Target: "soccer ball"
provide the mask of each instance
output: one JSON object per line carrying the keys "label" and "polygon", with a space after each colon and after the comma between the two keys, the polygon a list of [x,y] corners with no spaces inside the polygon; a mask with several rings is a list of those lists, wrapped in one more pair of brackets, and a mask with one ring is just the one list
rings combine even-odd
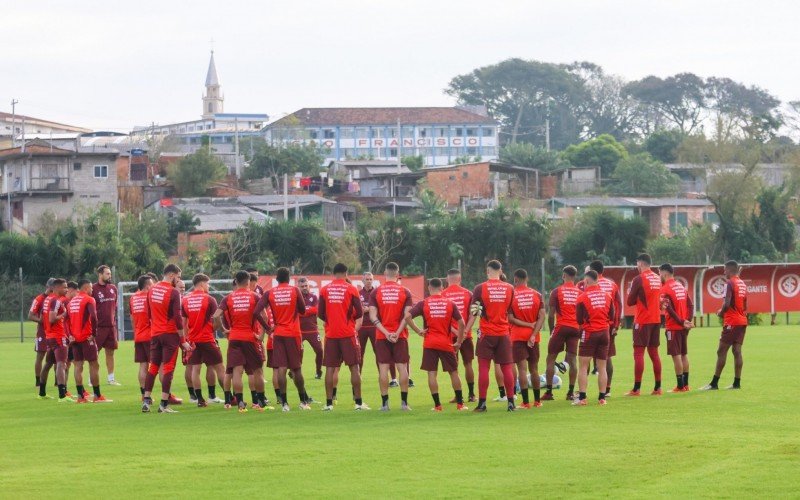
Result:
{"label": "soccer ball", "polygon": [[555,363],[555,366],[559,373],[563,374],[569,371],[570,366],[569,365],[567,361],[566,360],[564,361]]}
{"label": "soccer ball", "polygon": [[[554,374],[553,377],[552,381],[552,385],[554,389],[560,389],[562,385],[562,379],[556,374]],[[546,380],[546,376],[542,373],[539,378],[540,382],[540,386],[546,386],[547,384]]]}

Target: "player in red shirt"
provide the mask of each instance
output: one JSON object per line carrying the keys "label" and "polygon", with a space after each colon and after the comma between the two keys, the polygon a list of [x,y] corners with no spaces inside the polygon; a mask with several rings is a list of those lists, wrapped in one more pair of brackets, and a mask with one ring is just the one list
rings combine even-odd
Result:
{"label": "player in red shirt", "polygon": [[677,393],[689,391],[688,381],[689,367],[687,342],[689,330],[694,326],[692,322],[694,309],[687,289],[678,281],[674,279],[674,269],[668,262],[659,266],[659,273],[663,282],[661,290],[662,298],[661,307],[665,314],[665,334],[667,342],[667,354],[672,357],[676,374],[677,384],[670,392]]}
{"label": "player in red shirt", "polygon": [[[206,407],[207,403],[202,394],[200,373],[202,365],[205,364],[207,372],[214,372],[219,380],[224,380],[224,369],[222,355],[215,337],[213,322],[213,316],[218,307],[216,299],[209,294],[209,286],[210,278],[204,274],[196,274],[193,278],[193,291],[182,298],[182,313],[186,321],[185,328],[187,332],[187,338],[192,348],[186,364],[190,370],[193,391],[198,407]],[[218,403],[215,392],[215,385],[209,384],[209,399]]]}
{"label": "player in red shirt", "polygon": [[[290,278],[289,268],[281,267],[276,270],[277,285],[266,292],[259,301],[254,314],[258,317],[265,308],[269,308],[272,313],[274,324],[272,333],[273,343],[273,370],[277,371],[278,381],[281,392],[281,400],[284,411],[289,411],[287,392],[287,371],[291,370],[293,380],[298,392],[301,410],[310,410],[309,399],[305,389],[302,371],[302,340],[300,326],[300,317],[305,311],[305,303],[300,290],[296,287],[289,284]],[[267,329],[265,321],[262,326]]]}
{"label": "player in red shirt", "polygon": [[[246,271],[238,271],[234,278],[234,290],[222,300],[214,316],[217,326],[222,329],[228,339],[225,385],[225,408],[230,408],[235,398],[240,413],[248,411],[243,396],[243,388],[242,373],[251,376],[251,390],[255,388],[256,396],[253,400],[254,409],[263,410],[267,405],[264,389],[262,344],[265,333],[258,330],[255,309],[259,300],[256,294],[250,290],[250,274]],[[230,377],[226,372],[230,371]]]}
{"label": "player in red shirt", "polygon": [[598,284],[602,290],[611,295],[615,313],[617,317],[614,325],[610,324],[610,339],[608,351],[608,357],[606,362],[606,366],[608,385],[605,392],[605,397],[607,400],[610,396],[613,373],[613,368],[612,357],[616,355],[616,350],[615,341],[623,312],[623,308],[621,295],[618,284],[610,279],[603,276],[604,264],[599,260],[594,260],[589,265],[590,270],[594,270],[598,275]]}
{"label": "player in red shirt", "polygon": [[561,351],[566,350],[566,360],[569,366],[569,387],[566,398],[571,401],[574,396],[574,390],[577,374],[577,364],[576,359],[580,334],[580,329],[576,315],[576,304],[580,291],[575,283],[578,271],[574,266],[568,265],[562,269],[562,284],[551,291],[549,300],[548,325],[550,332],[550,338],[548,344],[548,353],[546,361],[546,391],[542,399],[547,400],[553,400],[552,387],[552,382],[555,371],[555,363],[558,355]]}
{"label": "player in red shirt", "polygon": [[[454,268],[447,271],[447,282],[448,286],[442,291],[442,295],[455,303],[462,318],[468,318],[469,314],[468,310],[472,300],[472,296],[471,291],[461,285],[462,279],[461,271]],[[457,359],[460,355],[465,373],[465,378],[468,388],[468,402],[477,402],[474,390],[474,375],[473,362],[475,355],[475,348],[471,330],[466,330],[464,338],[459,348],[456,353]],[[453,342],[457,333],[457,323],[452,324]],[[455,399],[450,403],[456,403]]]}
{"label": "player in red shirt", "polygon": [[64,324],[67,313],[65,305],[67,286],[66,280],[58,278],[54,280],[51,294],[45,299],[41,314],[45,324],[45,334],[48,350],[40,378],[39,399],[51,399],[46,394],[47,379],[50,368],[55,364],[56,368],[56,378],[59,394],[59,402],[74,402],[76,401],[67,395],[66,384],[66,367],[68,359],[68,341]]}
{"label": "player in red shirt", "polygon": [[301,291],[306,310],[304,314],[300,317],[300,324],[302,340],[311,346],[315,355],[315,379],[322,379],[322,364],[323,352],[320,334],[318,328],[317,317],[319,298],[314,294],[310,292],[310,285],[307,277],[300,277],[298,281],[298,287]]}
{"label": "player in red shirt", "polygon": [[[457,411],[469,410],[464,404],[461,382],[458,372],[458,362],[455,354],[463,342],[465,324],[456,304],[442,295],[442,280],[434,278],[429,281],[429,296],[416,304],[405,315],[406,324],[419,335],[424,337],[421,369],[428,372],[428,383],[434,403],[433,411],[438,412],[443,411],[439,396],[437,375],[439,362],[441,360],[442,370],[449,373],[457,404]],[[424,325],[422,330],[416,325],[412,318],[422,316]],[[457,324],[455,342],[452,337],[452,324]]]}
{"label": "player in red shirt", "polygon": [[98,318],[97,329],[97,343],[98,349],[104,349],[109,385],[121,385],[115,380],[114,369],[114,351],[118,348],[117,335],[116,315],[118,295],[116,287],[112,283],[112,273],[110,267],[106,265],[101,265],[96,270],[98,281],[92,287],[92,295],[97,304],[97,314]]}
{"label": "player in red shirt", "polygon": [[739,264],[731,259],[724,264],[724,274],[728,281],[723,305],[717,314],[722,319],[723,327],[717,352],[717,360],[715,372],[711,382],[700,390],[717,390],[720,376],[725,366],[728,351],[732,349],[734,360],[734,367],[735,371],[733,384],[726,389],[741,389],[740,381],[743,364],[742,347],[748,322],[747,313],[747,287],[745,283],[739,276]]}
{"label": "player in red shirt", "polygon": [[326,404],[323,408],[324,411],[332,411],[338,374],[341,364],[345,363],[350,369],[352,387],[356,410],[370,410],[370,407],[363,403],[361,391],[360,356],[360,348],[356,332],[358,323],[363,315],[362,300],[357,289],[347,279],[347,266],[338,262],[333,268],[334,280],[321,289],[318,313],[319,318],[324,322],[325,336],[324,354],[326,397]]}
{"label": "player in red shirt", "polygon": [[545,318],[545,311],[541,293],[527,286],[528,280],[528,273],[523,269],[517,269],[514,273],[514,297],[511,305],[512,313],[508,318],[511,325],[512,354],[517,371],[520,388],[523,399],[522,408],[530,409],[528,382],[530,373],[530,380],[533,385],[534,401],[534,407],[540,407],[540,385],[538,367],[538,363],[540,355],[540,334]]}
{"label": "player in red shirt", "polygon": [[513,358],[511,347],[509,317],[514,294],[513,286],[501,280],[502,266],[498,260],[490,260],[486,266],[487,281],[476,286],[472,293],[472,301],[470,307],[470,316],[465,329],[470,330],[475,320],[479,317],[479,338],[476,348],[479,367],[479,402],[474,412],[487,412],[486,399],[489,383],[489,373],[492,361],[501,367],[508,404],[508,411],[515,411],[514,392]]}
{"label": "player in red shirt", "polygon": [[78,282],[78,293],[69,302],[67,308],[70,331],[69,337],[75,365],[74,375],[78,394],[78,403],[88,403],[89,399],[83,385],[83,364],[86,360],[89,364],[90,380],[93,390],[94,396],[91,402],[98,403],[112,402],[100,393],[99,374],[98,351],[95,341],[97,321],[95,299],[90,295],[92,291],[92,283],[88,280],[83,279]]}
{"label": "player in red shirt", "polygon": [[647,254],[641,254],[637,257],[636,264],[640,274],[633,278],[626,302],[628,306],[636,307],[634,319],[633,339],[635,380],[633,389],[625,396],[639,396],[642,377],[644,370],[644,352],[647,351],[653,365],[655,385],[652,395],[662,395],[661,378],[662,371],[658,348],[660,344],[661,302],[661,277],[651,270],[651,257]]}
{"label": "player in red shirt", "polygon": [[150,327],[150,321],[147,303],[147,297],[149,289],[153,286],[154,280],[148,275],[141,275],[137,281],[137,291],[129,298],[129,308],[134,336],[134,362],[139,364],[138,379],[142,398],[145,391],[144,387],[150,356],[150,342],[151,338]]}
{"label": "player in red shirt", "polygon": [[179,348],[186,350],[191,349],[183,333],[183,320],[181,312],[181,296],[175,284],[181,279],[181,270],[176,264],[168,264],[163,271],[163,280],[153,285],[148,292],[148,298],[147,305],[150,319],[151,331],[151,341],[150,360],[145,381],[145,389],[142,408],[142,412],[148,413],[153,402],[151,396],[156,376],[161,372],[161,379],[162,391],[160,404],[158,408],[158,413],[177,413],[169,406],[170,390]]}
{"label": "player in red shirt", "polygon": [[399,382],[401,390],[401,410],[406,411],[410,410],[407,400],[409,383],[408,365],[409,357],[405,316],[412,306],[411,294],[408,289],[399,285],[399,265],[390,261],[386,266],[384,273],[386,281],[371,294],[370,301],[370,318],[376,328],[376,357],[379,364],[379,380],[382,402],[381,411],[388,411],[389,368],[391,363],[395,365],[399,375]]}
{"label": "player in red shirt", "polygon": [[578,375],[579,379],[579,396],[572,405],[586,406],[588,375],[592,359],[596,360],[598,372],[597,376],[599,392],[598,401],[600,405],[606,405],[605,394],[607,383],[606,359],[608,354],[609,338],[609,325],[616,327],[616,316],[611,295],[603,290],[598,283],[599,276],[596,271],[590,270],[584,276],[584,290],[578,298],[576,304],[576,317],[583,330],[581,337],[579,352],[580,367]]}
{"label": "player in red shirt", "polygon": [[34,350],[36,352],[35,363],[35,378],[37,391],[40,384],[40,378],[42,371],[43,361],[47,352],[47,347],[45,335],[44,323],[41,313],[45,300],[52,292],[52,284],[55,278],[50,278],[47,282],[45,291],[34,298],[29,311],[28,319],[37,323],[37,330],[35,339]]}

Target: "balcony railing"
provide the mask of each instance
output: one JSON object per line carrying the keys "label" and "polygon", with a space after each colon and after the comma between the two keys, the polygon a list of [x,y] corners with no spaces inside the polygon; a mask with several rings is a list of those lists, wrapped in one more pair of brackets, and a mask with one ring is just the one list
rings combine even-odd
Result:
{"label": "balcony railing", "polygon": [[66,177],[34,177],[30,179],[30,184],[25,190],[23,187],[22,191],[70,191],[70,180]]}

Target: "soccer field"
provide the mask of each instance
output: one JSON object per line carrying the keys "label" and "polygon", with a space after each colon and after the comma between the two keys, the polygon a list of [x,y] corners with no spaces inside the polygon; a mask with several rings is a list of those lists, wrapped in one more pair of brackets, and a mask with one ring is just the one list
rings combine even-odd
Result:
{"label": "soccer field", "polygon": [[[204,409],[183,404],[178,415],[141,414],[131,342],[124,343],[117,354],[117,378],[124,386],[102,388],[112,405],[65,405],[35,399],[32,343],[0,342],[0,365],[5,369],[0,381],[0,498],[92,497],[209,497],[229,494],[298,497],[618,497],[795,497],[800,495],[800,441],[796,374],[800,337],[798,326],[750,327],[744,348],[743,390],[623,398],[633,381],[630,330],[620,332],[612,396],[607,406],[570,407],[562,391],[542,408],[508,414],[503,403],[491,403],[487,414],[459,413],[449,404],[441,415],[429,412],[432,405],[424,374],[418,370],[422,340],[412,338],[413,377],[418,385],[410,391],[411,413],[399,412],[400,389],[391,389],[392,413],[352,411],[347,377],[342,377],[338,407],[331,413],[297,411],[297,393],[289,390],[293,411],[238,414],[217,404]],[[707,383],[712,374],[719,329],[694,329],[690,336],[691,386],[695,389]],[[368,353],[364,387],[365,402],[376,408],[380,402],[373,354]],[[308,393],[319,401],[325,398],[322,381],[313,380],[313,364],[305,363]],[[665,390],[674,386],[674,371],[662,345]],[[173,387],[178,396],[187,398],[180,366]],[[642,389],[652,389],[652,373],[648,358]],[[719,386],[730,385],[733,369],[730,360]],[[439,377],[443,400],[453,395],[443,375]],[[590,377],[590,402],[596,402],[596,379]],[[19,330],[16,324],[0,324],[3,334]],[[489,397],[497,394],[493,381]]]}

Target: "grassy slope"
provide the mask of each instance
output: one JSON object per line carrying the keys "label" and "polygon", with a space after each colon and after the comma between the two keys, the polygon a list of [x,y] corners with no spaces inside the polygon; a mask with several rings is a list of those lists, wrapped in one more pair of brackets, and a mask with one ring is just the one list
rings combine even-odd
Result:
{"label": "grassy slope", "polygon": [[[140,414],[131,343],[120,348],[117,376],[125,386],[104,389],[116,402],[103,406],[62,406],[33,399],[31,343],[0,342],[0,364],[5,368],[0,387],[4,404],[0,408],[0,497],[133,496],[209,496],[227,493],[299,496],[383,496],[494,497],[502,495],[609,496],[792,496],[799,492],[800,436],[797,432],[798,405],[792,376],[800,343],[797,327],[751,327],[745,347],[744,391],[689,394],[626,400],[620,396],[632,382],[630,344],[619,341],[614,396],[607,407],[572,408],[561,398],[539,410],[507,414],[500,404],[493,404],[487,414],[430,413],[431,402],[423,374],[413,367],[418,385],[411,391],[412,414],[350,411],[348,384],[342,383],[340,403],[331,415],[320,411],[239,415],[216,406],[205,409],[186,407],[176,416]],[[718,329],[699,329],[690,336],[692,387],[706,384],[713,367]],[[365,378],[365,400],[375,408],[380,401],[370,353]],[[664,359],[664,386],[671,389],[674,378],[671,363]],[[309,393],[320,400],[324,397],[321,381],[309,380]],[[0,334],[18,330],[18,324],[0,324]],[[413,339],[412,355],[418,364],[420,341]],[[721,381],[727,386],[733,376],[730,363]],[[176,392],[185,397],[181,376],[176,377]],[[397,388],[390,393],[395,407],[400,402]],[[440,375],[442,394],[452,394]],[[652,372],[646,372],[645,388],[652,384]],[[789,374],[789,384],[782,383],[781,374]],[[619,339],[629,339],[630,331],[623,331]],[[296,407],[296,393],[289,396]]]}

